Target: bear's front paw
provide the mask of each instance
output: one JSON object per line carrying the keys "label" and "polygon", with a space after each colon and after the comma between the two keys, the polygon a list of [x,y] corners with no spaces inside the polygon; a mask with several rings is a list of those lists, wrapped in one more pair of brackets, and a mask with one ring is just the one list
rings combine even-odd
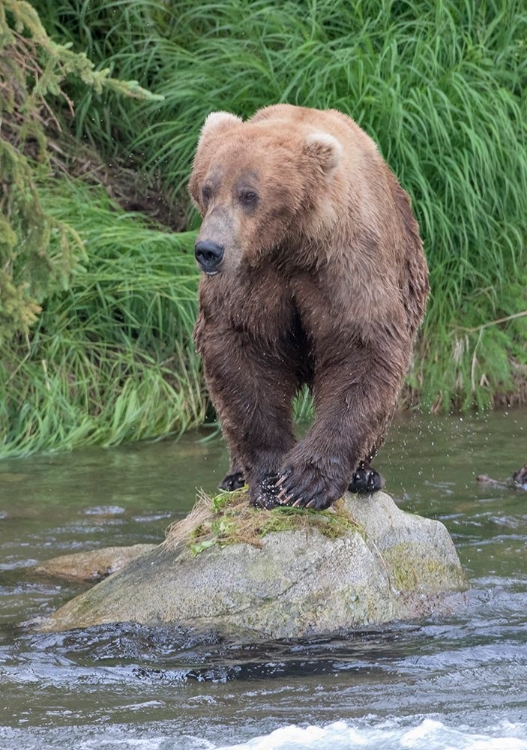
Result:
{"label": "bear's front paw", "polygon": [[275,473],[270,473],[258,484],[256,490],[250,493],[250,504],[257,507],[269,510],[273,509],[281,504],[278,498],[279,489],[276,484],[279,475]]}
{"label": "bear's front paw", "polygon": [[326,476],[316,465],[310,464],[292,466],[282,471],[276,483],[278,490],[277,500],[280,504],[296,507],[303,507],[311,509],[322,510],[326,509],[344,493],[345,487],[341,487],[339,483]]}
{"label": "bear's front paw", "polygon": [[382,477],[378,472],[371,468],[367,468],[361,463],[353,475],[352,480],[347,490],[352,493],[363,494],[370,494],[375,492],[381,490],[384,485],[384,481]]}
{"label": "bear's front paw", "polygon": [[220,484],[218,489],[224,490],[230,492],[243,488],[245,484],[244,476],[242,471],[238,471],[231,474],[226,475]]}

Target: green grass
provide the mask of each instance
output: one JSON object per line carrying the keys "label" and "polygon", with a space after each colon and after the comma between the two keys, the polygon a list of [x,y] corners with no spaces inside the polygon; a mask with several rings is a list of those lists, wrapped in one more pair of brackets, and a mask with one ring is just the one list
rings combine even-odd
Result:
{"label": "green grass", "polygon": [[213,546],[222,547],[233,544],[245,543],[261,548],[263,538],[271,533],[302,530],[306,535],[313,530],[317,530],[324,536],[333,540],[354,532],[364,533],[362,529],[352,518],[342,498],[329,509],[324,511],[279,506],[270,510],[252,507],[248,502],[247,488],[231,493],[225,492],[213,497],[200,493],[193,508],[185,518],[169,527],[164,545],[172,549],[181,545],[188,547],[194,556]]}
{"label": "green grass", "polygon": [[[432,295],[407,388],[407,401],[435,410],[481,408],[527,395],[527,231],[527,7],[522,0],[402,0],[212,1],[34,0],[46,28],[59,42],[72,42],[74,50],[85,51],[100,69],[110,66],[113,77],[133,80],[165,98],[163,102],[128,101],[110,90],[100,95],[71,80],[67,89],[75,104],[75,119],[63,112],[63,126],[94,145],[107,161],[124,162],[159,180],[167,194],[187,207],[190,230],[198,225],[185,191],[199,129],[210,110],[226,109],[246,117],[262,106],[281,101],[322,108],[334,107],[349,114],[372,136],[413,200],[431,271]],[[79,187],[66,195],[47,190],[50,206],[85,238],[90,261],[69,292],[49,299],[26,353],[22,345],[4,361],[4,416],[11,414],[6,445],[13,451],[97,441],[107,444],[184,428],[201,420],[206,410],[199,367],[189,343],[196,279],[190,258],[179,251],[190,244],[190,235],[175,236],[157,232],[108,208],[103,199]],[[25,407],[13,423],[14,402],[21,397]],[[310,410],[309,399],[300,398],[302,415]]]}
{"label": "green grass", "polygon": [[74,224],[84,242],[87,258],[83,272],[77,272],[68,290],[50,297],[30,337],[4,351],[0,367],[0,432],[4,437],[1,453],[7,455],[93,443],[108,445],[181,431],[204,420],[206,404],[200,369],[191,340],[196,308],[197,275],[192,252],[194,233],[171,234],[147,228],[140,218],[118,212],[103,191],[69,184],[67,192],[49,184],[46,193],[46,208],[55,218]]}

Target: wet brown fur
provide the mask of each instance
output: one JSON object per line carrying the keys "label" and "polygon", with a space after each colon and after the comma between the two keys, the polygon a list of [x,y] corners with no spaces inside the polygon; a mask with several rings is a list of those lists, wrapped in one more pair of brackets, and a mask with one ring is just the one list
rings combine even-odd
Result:
{"label": "wet brown fur", "polygon": [[[263,109],[246,122],[226,113],[215,113],[207,119],[198,146],[189,188],[193,199],[204,218],[198,240],[212,240],[226,248],[220,274],[200,279],[200,310],[194,337],[203,359],[207,385],[231,453],[231,471],[242,470],[249,484],[252,502],[261,503],[262,481],[270,474],[286,475],[287,499],[324,508],[343,494],[360,460],[370,461],[382,441],[410,360],[415,335],[423,317],[428,291],[428,272],[409,198],[381,157],[373,141],[349,118],[339,112],[278,105]],[[296,442],[292,424],[292,398],[305,382],[314,394],[316,418],[306,437]],[[249,201],[251,193],[258,196],[256,203]]]}

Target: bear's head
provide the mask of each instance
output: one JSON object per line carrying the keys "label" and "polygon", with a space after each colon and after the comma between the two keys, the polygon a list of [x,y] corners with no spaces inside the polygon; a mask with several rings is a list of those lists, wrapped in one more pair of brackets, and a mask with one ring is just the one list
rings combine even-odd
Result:
{"label": "bear's head", "polygon": [[189,185],[190,195],[204,219],[194,248],[198,265],[208,275],[233,271],[242,262],[254,265],[274,251],[292,247],[307,236],[315,224],[320,231],[321,217],[320,206],[328,194],[328,185],[338,169],[342,152],[341,143],[330,133],[314,131],[305,125],[282,121],[244,121],[228,112],[213,112],[207,117],[200,136]]}

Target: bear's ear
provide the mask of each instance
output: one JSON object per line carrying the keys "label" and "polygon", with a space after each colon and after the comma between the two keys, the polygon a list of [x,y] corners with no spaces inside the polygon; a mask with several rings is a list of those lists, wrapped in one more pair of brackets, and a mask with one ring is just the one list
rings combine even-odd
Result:
{"label": "bear's ear", "polygon": [[305,141],[305,150],[308,155],[316,160],[323,172],[327,174],[331,173],[339,164],[342,154],[342,144],[332,135],[325,132],[316,132],[308,135]]}
{"label": "bear's ear", "polygon": [[201,131],[198,147],[203,141],[203,140],[211,135],[216,135],[225,132],[234,126],[242,124],[242,119],[230,113],[220,111],[210,113],[207,117]]}

